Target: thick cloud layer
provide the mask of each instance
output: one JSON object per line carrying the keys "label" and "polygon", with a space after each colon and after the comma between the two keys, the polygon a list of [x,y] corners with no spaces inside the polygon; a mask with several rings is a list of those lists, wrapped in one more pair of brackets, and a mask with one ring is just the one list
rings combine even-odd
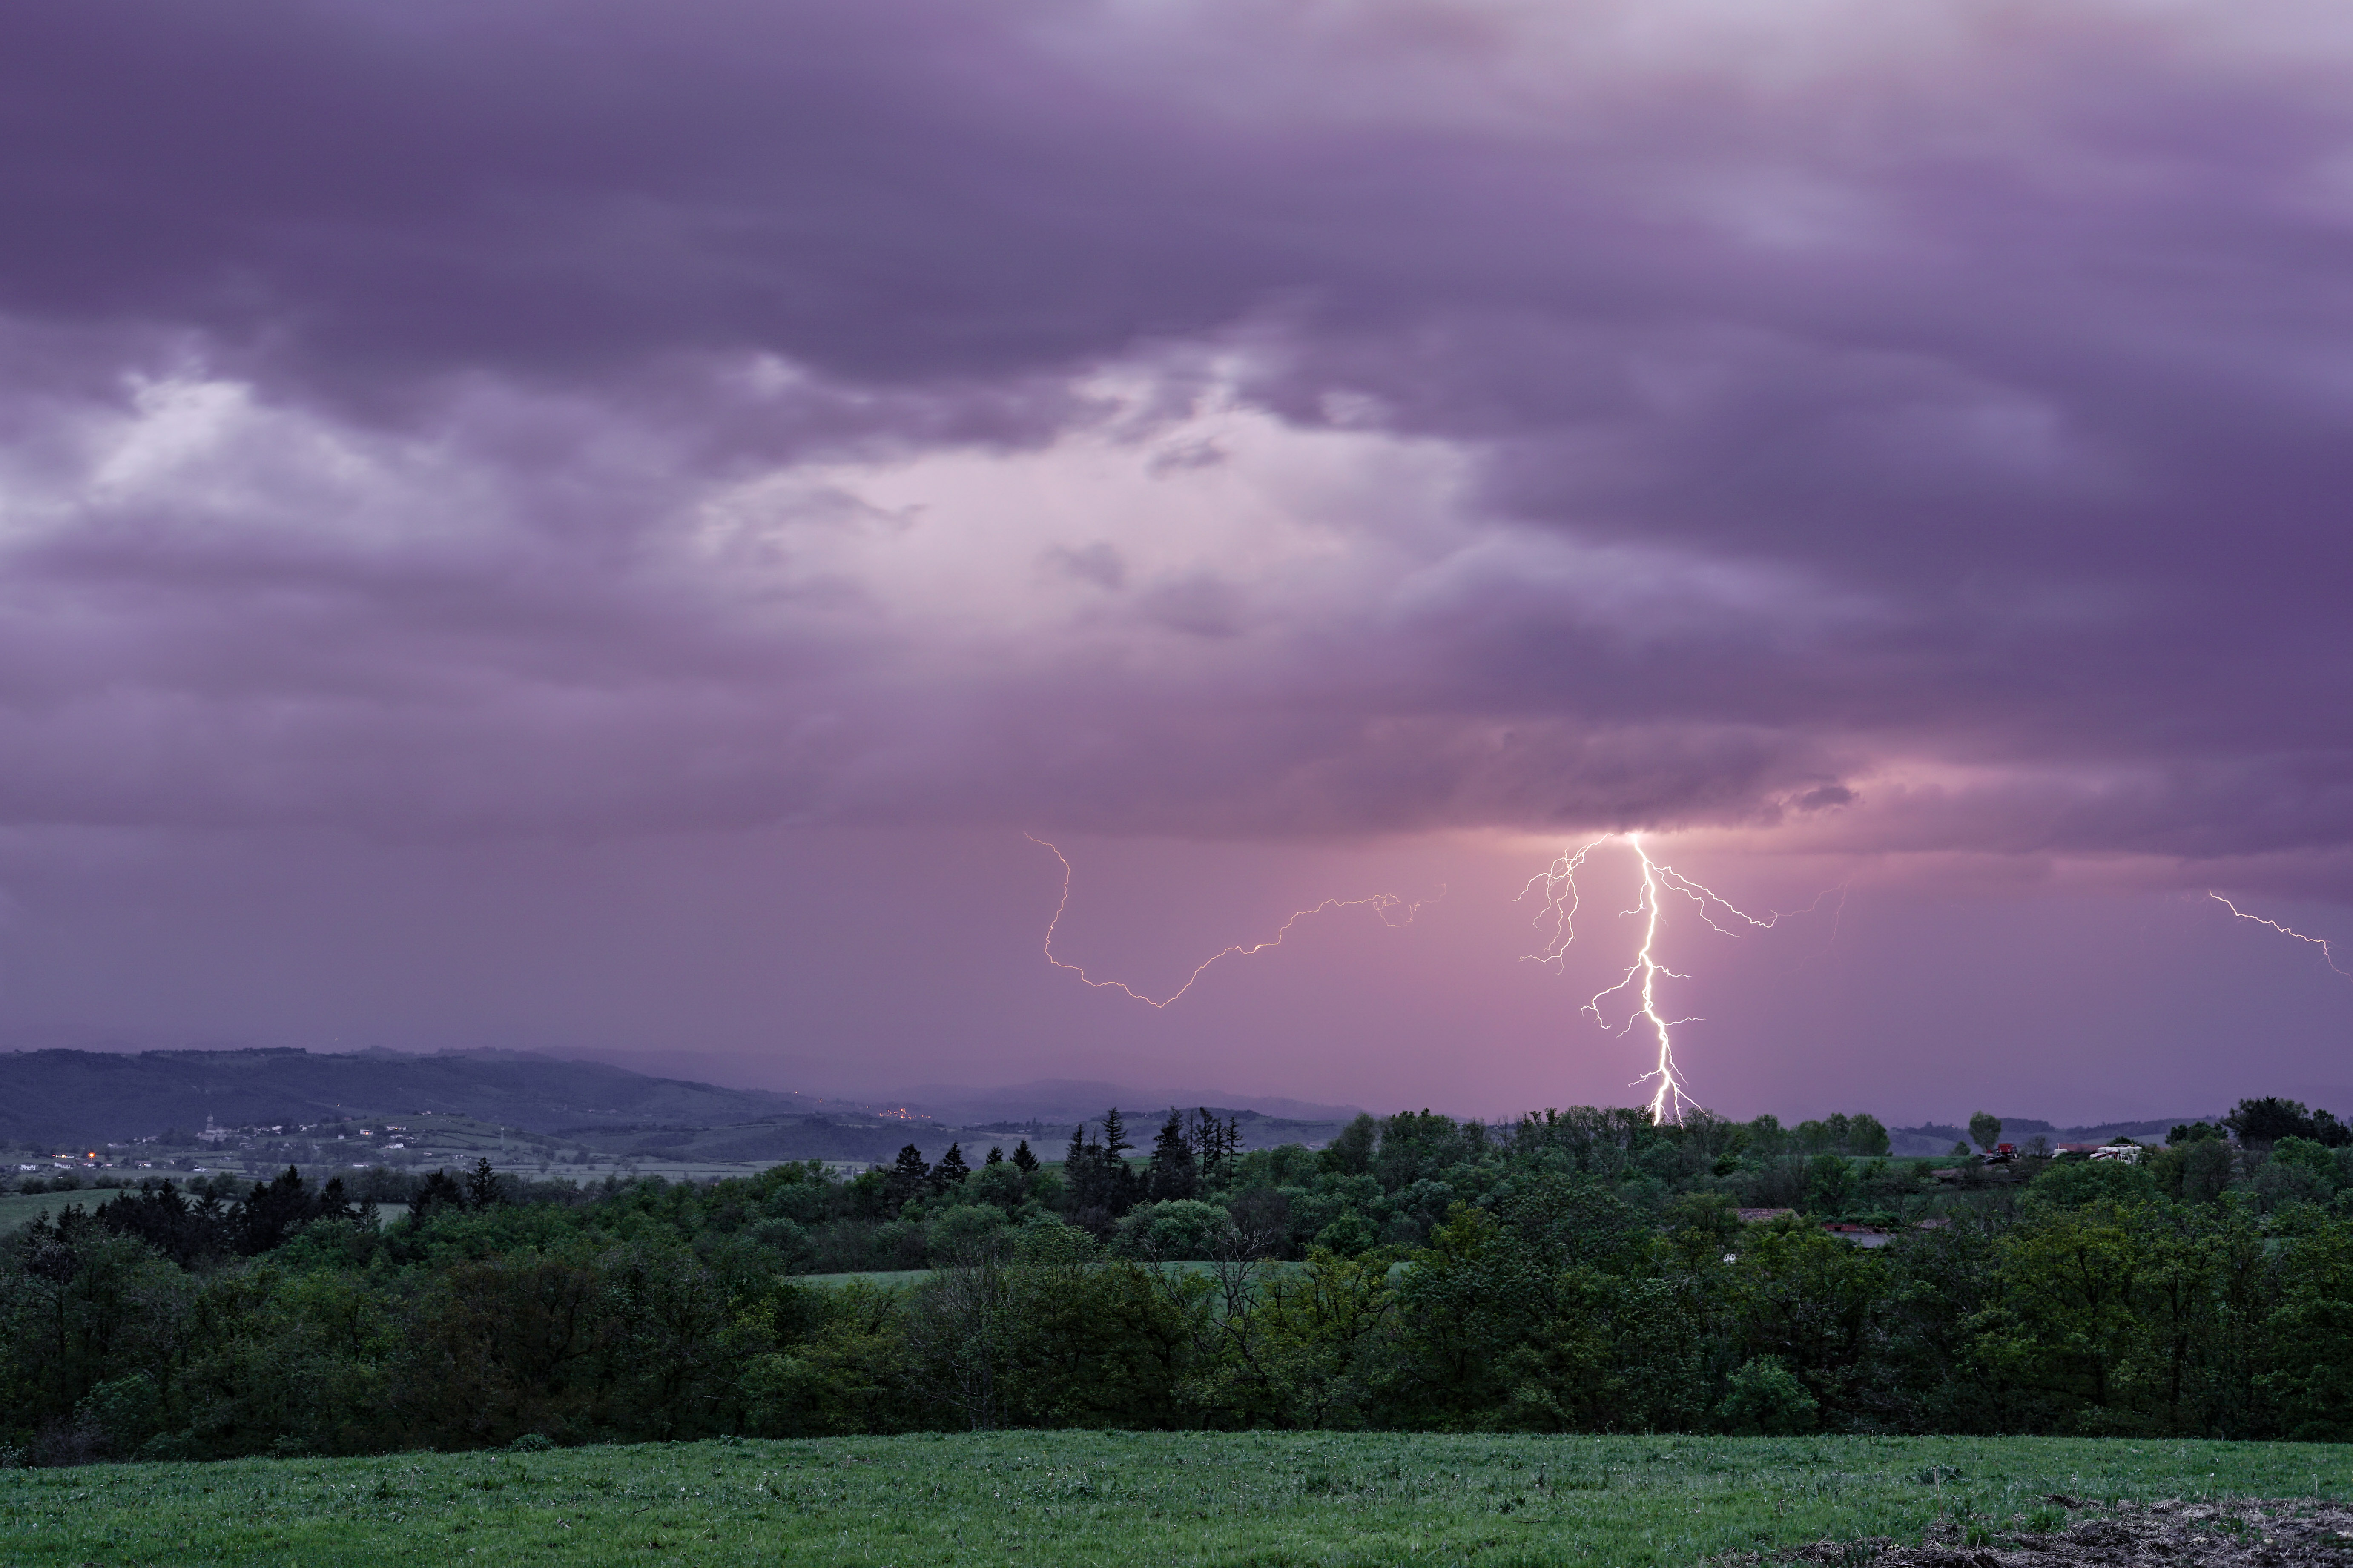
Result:
{"label": "thick cloud layer", "polygon": [[0,254],[0,413],[13,432],[0,473],[0,819],[21,827],[308,823],[407,836],[788,824],[1051,823],[1124,832],[1322,837],[1442,826],[1757,826],[1822,849],[2110,856],[2337,897],[2353,891],[2353,653],[2342,606],[2353,569],[2353,35],[2337,7],[1957,4],[1187,4],[323,3],[223,9],[85,0],[0,21],[0,163],[14,237]]}

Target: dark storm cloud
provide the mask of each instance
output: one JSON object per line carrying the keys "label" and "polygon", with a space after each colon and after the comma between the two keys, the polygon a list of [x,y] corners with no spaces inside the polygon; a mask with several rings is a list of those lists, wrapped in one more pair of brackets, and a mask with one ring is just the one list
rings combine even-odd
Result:
{"label": "dark storm cloud", "polygon": [[621,4],[322,5],[202,11],[139,5],[35,7],[16,14],[0,86],[10,106],[5,177],[22,225],[5,285],[19,310],[87,319],[195,320],[339,386],[474,365],[556,377],[683,349],[776,345],[828,368],[869,374],[1001,370],[1113,347],[1143,330],[1184,330],[1224,320],[1260,280],[1166,203],[1188,171],[1149,112],[1048,67],[1019,45],[1019,28],[1045,8],[892,4],[835,8],[699,1],[659,10]]}
{"label": "dark storm cloud", "polygon": [[[1754,48],[1732,11],[1609,6],[1368,5],[1295,16],[1218,5],[320,4],[208,8],[102,3],[16,8],[0,28],[0,163],[15,237],[0,258],[11,423],[0,811],[17,822],[298,820],[458,828],[976,817],[1201,832],[1318,834],[1450,825],[1842,822],[1856,846],[2177,857],[2272,868],[2347,846],[2353,495],[2353,67],[2320,9],[2259,25],[2101,7],[1798,10]],[[1024,584],[923,589],[921,552],[888,553],[990,479],[885,502],[883,471],[945,452],[985,454],[1036,493],[1093,495],[1109,522],[1024,533],[1046,502],[978,501],[955,539],[997,545]],[[1229,474],[1338,542],[1251,563],[1246,536],[1182,553],[1188,515],[1113,525],[1154,494],[1197,496],[1202,534],[1237,505]],[[1360,487],[1303,478],[1327,439],[1432,479]],[[1272,410],[1291,439],[1233,457],[1203,408]],[[1142,489],[1090,490],[1075,477],[1102,452],[1131,453]]]}

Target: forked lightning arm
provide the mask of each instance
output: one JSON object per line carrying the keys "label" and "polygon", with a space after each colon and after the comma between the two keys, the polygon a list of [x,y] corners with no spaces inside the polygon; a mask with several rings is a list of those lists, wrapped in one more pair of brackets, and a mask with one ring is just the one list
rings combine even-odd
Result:
{"label": "forked lightning arm", "polygon": [[1095,979],[1082,965],[1060,960],[1052,951],[1055,931],[1069,902],[1072,869],[1070,861],[1055,845],[1032,834],[1024,836],[1053,853],[1062,868],[1061,896],[1046,932],[1042,951],[1050,964],[1075,973],[1084,984],[1099,989],[1114,989],[1155,1009],[1165,1009],[1187,994],[1206,970],[1228,956],[1249,956],[1281,945],[1291,928],[1301,919],[1329,910],[1356,907],[1369,908],[1385,926],[1400,927],[1410,924],[1420,903],[1383,892],[1357,899],[1328,899],[1312,908],[1294,911],[1271,938],[1250,945],[1229,945],[1198,963],[1177,989],[1165,998],[1154,998],[1116,979]]}
{"label": "forked lightning arm", "polygon": [[2278,922],[2242,910],[2230,900],[2210,889],[2209,896],[2223,905],[2236,918],[2268,927],[2281,933],[2319,948],[2325,963],[2329,969],[2352,981],[2353,975],[2339,965],[2334,958],[2330,944],[2327,941],[2303,933]]}

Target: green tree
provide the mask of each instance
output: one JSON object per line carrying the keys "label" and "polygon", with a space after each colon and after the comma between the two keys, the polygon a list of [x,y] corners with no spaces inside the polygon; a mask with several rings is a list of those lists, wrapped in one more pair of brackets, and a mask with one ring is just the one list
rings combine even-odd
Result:
{"label": "green tree", "polygon": [[2171,1194],[2185,1202],[2212,1202],[2229,1186],[2234,1172],[2235,1159],[2231,1144],[2218,1138],[2193,1140],[2159,1156],[2155,1171],[2159,1180],[2168,1184]]}
{"label": "green tree", "polygon": [[46,1215],[14,1233],[0,1250],[0,1443],[25,1443],[47,1426],[52,1461],[75,1462],[109,1452],[103,1427],[78,1427],[74,1415],[101,1384],[147,1371],[166,1386],[173,1357],[184,1348],[194,1288],[191,1279],[144,1244],[98,1226],[79,1205],[69,1205],[52,1224]]}
{"label": "green tree", "polygon": [[929,1173],[929,1183],[934,1192],[945,1193],[961,1186],[970,1175],[970,1167],[963,1155],[958,1142],[953,1142]]}
{"label": "green tree", "polygon": [[1146,1195],[1155,1202],[1194,1198],[1198,1184],[1198,1163],[1180,1113],[1172,1108],[1155,1140],[1145,1179]]}
{"label": "green tree", "polygon": [[1221,1205],[1196,1199],[1178,1199],[1145,1205],[1131,1211],[1121,1222],[1123,1247],[1128,1254],[1163,1261],[1198,1261],[1217,1258],[1234,1229],[1231,1215]]}
{"label": "green tree", "polygon": [[1864,1403],[1877,1337],[1876,1310],[1888,1290],[1889,1262],[1881,1251],[1857,1247],[1793,1216],[1751,1228],[1734,1263],[1727,1268],[1723,1300],[1729,1332],[1725,1352],[1740,1363],[1767,1356],[1788,1370],[1825,1408],[1847,1410]]}
{"label": "green tree", "polygon": [[909,1369],[918,1363],[908,1346],[906,1317],[899,1296],[860,1280],[838,1289],[783,1286],[751,1303],[738,1320],[748,1353],[732,1395],[748,1430],[762,1436],[787,1437],[904,1430],[918,1419],[927,1403],[910,1384]]}
{"label": "green tree", "polygon": [[976,1431],[993,1428],[1002,1421],[1017,1325],[1014,1285],[1002,1240],[994,1236],[963,1245],[913,1292],[903,1318],[906,1347],[916,1370],[912,1384],[924,1402],[952,1413],[958,1423]]}
{"label": "green tree", "polygon": [[2148,1331],[2134,1306],[2148,1249],[2130,1211],[2105,1199],[2082,1207],[2050,1208],[2021,1222],[2003,1237],[1999,1255],[2005,1292],[2001,1314],[1988,1325],[1987,1354],[2071,1410],[2092,1414],[2094,1429],[2110,1418],[2119,1391],[2117,1372],[2144,1345]]}
{"label": "green tree", "polygon": [[1846,1212],[1855,1186],[1853,1169],[1848,1158],[1840,1154],[1825,1152],[1814,1156],[1806,1162],[1806,1207],[1810,1213],[1821,1216],[1834,1216]]}
{"label": "green tree", "polygon": [[1792,1436],[1814,1429],[1820,1405],[1781,1362],[1769,1356],[1751,1358],[1732,1373],[1725,1394],[1715,1412],[1725,1431],[1738,1435]]}
{"label": "green tree", "polygon": [[1355,1175],[1370,1172],[1380,1125],[1370,1114],[1360,1113],[1336,1134],[1322,1152],[1320,1163],[1324,1170],[1336,1173]]}
{"label": "green tree", "polygon": [[1980,1110],[1972,1114],[1968,1124],[1970,1136],[1980,1149],[1990,1152],[2001,1141],[2002,1123],[2000,1119]]}
{"label": "green tree", "polygon": [[2280,1260],[2281,1300],[2267,1322],[2274,1350],[2253,1379],[2262,1397],[2276,1408],[2284,1435],[2302,1441],[2353,1441],[2353,1224],[2335,1219],[2300,1237]]}
{"label": "green tree", "polygon": [[1506,1396],[1485,1423],[1524,1429],[1602,1431],[1688,1430],[1704,1423],[1708,1409],[1704,1330],[1708,1313],[1704,1280],[1620,1275],[1581,1264],[1569,1267],[1552,1281],[1540,1316],[1518,1342],[1504,1349],[1497,1362]]}
{"label": "green tree", "polygon": [[2300,1102],[2274,1097],[2242,1100],[2223,1121],[2243,1143],[2264,1146],[2288,1137],[2304,1138],[2332,1148],[2353,1142],[2353,1132],[2327,1110],[2310,1111]]}
{"label": "green tree", "polygon": [[1270,1276],[1256,1300],[1219,1321],[1218,1361],[1190,1383],[1191,1398],[1214,1409],[1289,1426],[1316,1429],[1360,1425],[1374,1391],[1377,1355],[1396,1308],[1386,1258],[1348,1258],[1317,1247],[1298,1270]]}
{"label": "green tree", "polygon": [[2158,1183],[2154,1171],[2119,1160],[2063,1162],[2054,1163],[2034,1177],[2025,1192],[2030,1205],[2046,1208],[2074,1208],[2095,1203],[2135,1205],[2149,1202],[2159,1195]]}
{"label": "green tree", "polygon": [[1106,1254],[1092,1237],[1070,1226],[1052,1224],[1026,1230],[1008,1265],[1012,1335],[1007,1345],[1008,1373],[1003,1403],[1008,1425],[1115,1426],[1134,1429],[1166,1427],[1183,1419],[1178,1390],[1189,1370],[1194,1336],[1187,1304],[1202,1287],[1185,1275],[1167,1279],[1158,1271]]}
{"label": "green tree", "polygon": [[1884,1156],[1890,1152],[1891,1141],[1886,1129],[1876,1118],[1866,1113],[1858,1113],[1849,1118],[1848,1146],[1850,1152],[1859,1156]]}
{"label": "green tree", "polygon": [[1316,1247],[1338,1257],[1355,1257],[1371,1250],[1377,1244],[1377,1237],[1370,1222],[1353,1206],[1344,1210],[1317,1232],[1314,1242]]}
{"label": "green tree", "polygon": [[917,1145],[910,1142],[902,1146],[885,1179],[887,1205],[894,1215],[908,1204],[924,1194],[930,1187],[931,1169]]}
{"label": "green tree", "polygon": [[[501,1201],[504,1195],[501,1181],[487,1156],[481,1156],[465,1177],[467,1201],[471,1207],[486,1208]],[[290,1175],[294,1173],[290,1166]]]}
{"label": "green tree", "polygon": [[2242,1205],[2218,1207],[2149,1204],[2126,1211],[2143,1247],[2143,1263],[2136,1278],[2134,1303],[2146,1332],[2142,1349],[2119,1376],[2118,1402],[2134,1406],[2155,1429],[2185,1434],[2250,1435],[2263,1421],[2250,1363],[2264,1361],[2273,1327],[2275,1268],[2266,1257],[2265,1238]]}

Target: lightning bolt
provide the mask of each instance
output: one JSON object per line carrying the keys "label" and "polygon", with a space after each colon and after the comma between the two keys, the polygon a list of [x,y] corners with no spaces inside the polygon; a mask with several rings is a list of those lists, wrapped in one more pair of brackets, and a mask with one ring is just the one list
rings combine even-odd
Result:
{"label": "lightning bolt", "polygon": [[[1654,1068],[1633,1080],[1636,1085],[1656,1081],[1650,1109],[1655,1122],[1680,1121],[1686,1109],[1704,1109],[1689,1093],[1675,1063],[1672,1030],[1698,1017],[1668,1018],[1659,1008],[1658,980],[1690,978],[1669,968],[1656,954],[1665,891],[1678,894],[1693,901],[1703,921],[1721,934],[1737,936],[1741,931],[1716,920],[1716,912],[1756,930],[1771,930],[1785,915],[1778,910],[1762,918],[1748,914],[1704,884],[1651,858],[1637,831],[1599,837],[1571,852],[1566,851],[1523,886],[1521,900],[1542,885],[1544,904],[1532,923],[1549,933],[1542,952],[1524,956],[1528,961],[1561,967],[1575,938],[1575,918],[1582,901],[1576,877],[1593,851],[1616,839],[1633,850],[1641,872],[1635,905],[1621,915],[1645,915],[1642,935],[1633,961],[1616,983],[1595,994],[1579,1011],[1592,1014],[1599,1026],[1609,1027],[1601,1007],[1606,999],[1631,990],[1637,1001],[1618,1034],[1630,1033],[1638,1022],[1647,1026],[1656,1043]],[[1831,893],[1825,890],[1805,911],[1814,910]]]}
{"label": "lightning bolt", "polygon": [[2210,889],[2209,896],[2224,906],[2236,918],[2268,927],[2281,933],[2319,948],[2325,963],[2329,969],[2352,981],[2353,975],[2338,965],[2327,941],[2303,933],[2276,921],[2242,910],[2229,899]]}
{"label": "lightning bolt", "polygon": [[[1057,927],[1067,908],[1072,875],[1071,864],[1057,846],[1030,833],[1024,837],[1051,852],[1062,867],[1062,883],[1060,901],[1048,927],[1041,950],[1050,964],[1075,973],[1082,983],[1096,989],[1114,989],[1155,1009],[1165,1009],[1184,995],[1208,969],[1226,957],[1252,955],[1281,945],[1293,925],[1300,920],[1329,910],[1357,907],[1369,908],[1386,927],[1399,928],[1411,924],[1421,900],[1408,901],[1397,895],[1383,892],[1357,899],[1327,899],[1313,908],[1294,911],[1270,939],[1251,944],[1228,946],[1198,964],[1179,987],[1165,998],[1154,998],[1116,979],[1095,979],[1081,965],[1061,960],[1051,951]],[[1401,909],[1402,918],[1392,915]]]}

